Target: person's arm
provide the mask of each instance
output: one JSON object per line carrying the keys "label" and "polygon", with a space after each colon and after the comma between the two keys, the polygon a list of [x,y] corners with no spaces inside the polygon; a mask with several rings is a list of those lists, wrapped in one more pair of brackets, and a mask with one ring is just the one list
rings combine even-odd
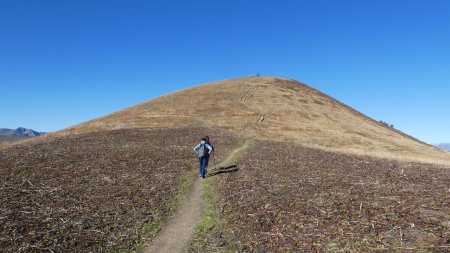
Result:
{"label": "person's arm", "polygon": [[213,150],[211,146],[207,144],[206,145],[207,149],[209,150],[208,154],[211,154],[212,150]]}
{"label": "person's arm", "polygon": [[199,148],[200,148],[200,144],[199,144],[194,148],[194,152],[197,153]]}

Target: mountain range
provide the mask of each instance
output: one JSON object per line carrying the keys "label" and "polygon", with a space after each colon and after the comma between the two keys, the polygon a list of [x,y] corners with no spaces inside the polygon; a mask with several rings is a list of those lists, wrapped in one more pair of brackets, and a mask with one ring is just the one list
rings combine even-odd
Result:
{"label": "mountain range", "polygon": [[450,143],[439,143],[441,144],[437,144],[436,146],[444,150],[450,151]]}
{"label": "mountain range", "polygon": [[25,127],[20,127],[16,129],[14,129],[0,128],[0,136],[13,136],[30,137],[39,136],[44,134],[46,133],[41,132],[33,131],[35,130],[24,128]]}

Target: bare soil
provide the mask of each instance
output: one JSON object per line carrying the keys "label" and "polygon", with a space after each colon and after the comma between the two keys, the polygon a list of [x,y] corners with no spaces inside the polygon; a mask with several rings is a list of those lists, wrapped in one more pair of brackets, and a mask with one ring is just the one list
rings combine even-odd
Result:
{"label": "bare soil", "polygon": [[109,131],[90,133],[74,136],[60,137],[35,143],[19,144],[0,150],[0,252],[118,252],[131,251],[138,246],[148,242],[175,209],[176,205],[175,201],[180,192],[182,178],[191,173],[198,163],[191,149],[202,135],[209,134],[215,142],[217,159],[222,159],[222,154],[237,142],[235,136],[224,130],[201,128],[176,128],[174,129],[134,129]]}

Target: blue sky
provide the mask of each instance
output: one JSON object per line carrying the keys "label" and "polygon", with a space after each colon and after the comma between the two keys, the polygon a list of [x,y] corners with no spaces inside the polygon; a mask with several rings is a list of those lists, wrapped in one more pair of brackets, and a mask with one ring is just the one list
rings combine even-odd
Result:
{"label": "blue sky", "polygon": [[42,131],[54,131],[95,118],[175,90],[186,88],[195,84],[257,74],[294,78],[310,85],[375,119],[389,122],[399,129],[429,143],[450,142],[450,118],[448,112],[450,105],[450,0],[386,0],[234,1],[202,0],[182,1],[97,1],[1,0],[0,5],[0,127],[11,128],[22,126]]}

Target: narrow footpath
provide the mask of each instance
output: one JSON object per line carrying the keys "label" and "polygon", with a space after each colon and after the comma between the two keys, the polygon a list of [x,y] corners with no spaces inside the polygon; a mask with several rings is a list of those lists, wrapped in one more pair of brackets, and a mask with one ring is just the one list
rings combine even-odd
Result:
{"label": "narrow footpath", "polygon": [[[193,183],[185,199],[179,206],[172,218],[170,218],[166,226],[155,239],[152,244],[143,250],[143,253],[183,253],[187,252],[192,241],[195,225],[201,221],[201,214],[205,204],[203,201],[204,186],[202,181],[206,179],[196,178]],[[221,163],[216,165],[216,168],[225,168],[236,167],[237,161],[242,153],[249,147],[249,143],[256,136],[251,129],[254,125],[263,123],[266,117],[266,113],[260,113],[257,120],[251,119],[246,123],[242,125],[243,132],[250,132],[244,135],[250,136],[242,140],[242,145],[231,152]],[[257,82],[253,80],[245,85],[238,98],[242,104],[248,104],[255,95],[257,88]],[[210,168],[209,173],[217,173]]]}
{"label": "narrow footpath", "polygon": [[202,198],[204,190],[203,183],[201,178],[196,178],[183,203],[181,203],[174,215],[168,222],[167,227],[157,236],[152,244],[147,248],[142,251],[145,253],[177,253],[186,252],[189,247],[193,234],[195,225],[200,221],[202,212],[204,205]]}
{"label": "narrow footpath", "polygon": [[[203,180],[209,180],[207,179],[196,178],[193,183],[184,200],[179,206],[175,213],[169,220],[166,226],[149,246],[142,251],[144,253],[183,253],[188,251],[192,240],[195,225],[199,223],[201,219],[201,214],[204,207],[203,196],[204,191]],[[218,168],[229,166],[232,162],[235,165],[238,154],[244,151],[248,146],[247,141],[244,141],[242,145],[230,153],[221,163],[215,166]]]}

